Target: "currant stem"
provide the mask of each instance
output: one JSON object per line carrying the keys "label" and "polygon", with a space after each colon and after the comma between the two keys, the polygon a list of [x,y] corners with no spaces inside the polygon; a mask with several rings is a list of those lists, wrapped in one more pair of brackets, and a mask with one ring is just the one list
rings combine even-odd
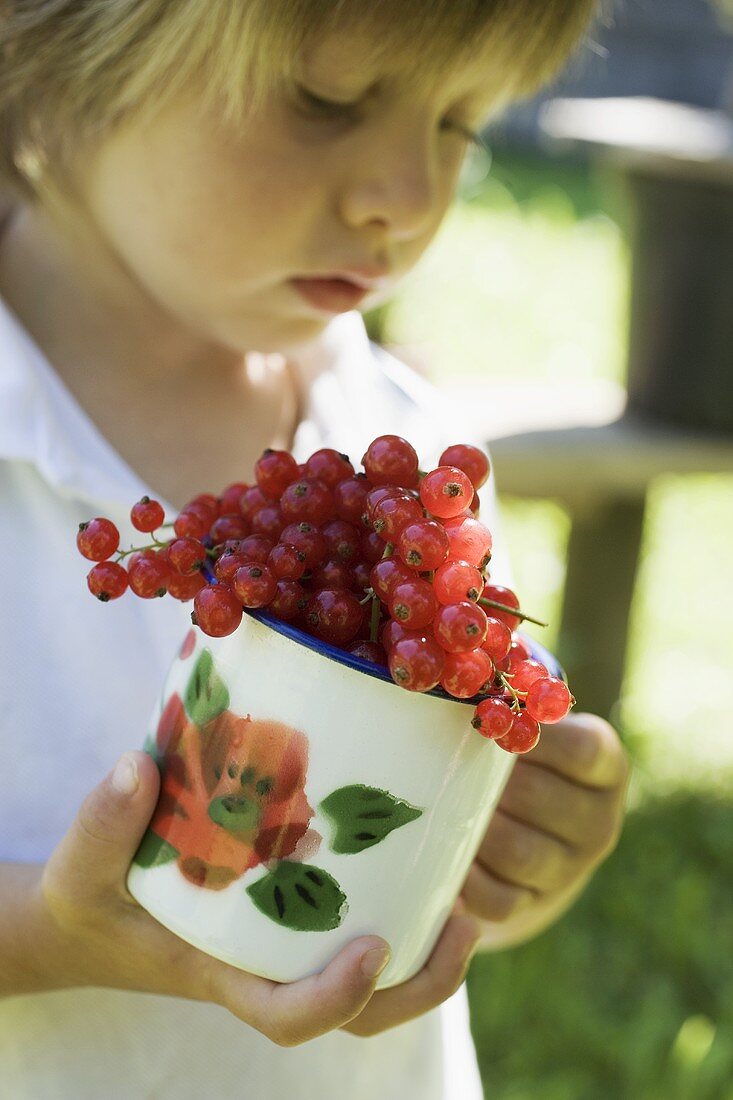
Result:
{"label": "currant stem", "polygon": [[548,627],[547,623],[533,617],[517,608],[486,598],[481,597],[478,602],[481,605],[510,613],[519,618],[533,623],[542,627]]}
{"label": "currant stem", "polygon": [[507,678],[503,673],[499,673],[498,679],[503,687],[512,695],[513,701],[511,709],[516,711],[520,711],[520,700],[519,695],[513,687]]}
{"label": "currant stem", "polygon": [[392,556],[394,550],[394,546],[391,542],[387,542],[382,556],[382,559]]}
{"label": "currant stem", "polygon": [[380,613],[380,601],[376,594],[373,594],[372,599],[372,603],[370,629],[370,640],[375,644],[378,640],[378,633]]}
{"label": "currant stem", "polygon": [[360,605],[365,605],[368,601],[372,599],[374,595],[374,591],[371,587],[364,589],[365,593],[364,598],[359,601]]}

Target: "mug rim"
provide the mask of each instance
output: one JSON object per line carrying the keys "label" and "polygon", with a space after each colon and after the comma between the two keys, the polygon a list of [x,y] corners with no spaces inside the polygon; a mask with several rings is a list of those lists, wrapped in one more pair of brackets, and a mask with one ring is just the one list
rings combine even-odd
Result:
{"label": "mug rim", "polygon": [[[295,642],[331,660],[357,671],[390,684],[396,688],[401,687],[393,680],[388,667],[376,664],[322,640],[263,610],[244,607],[243,613],[256,621]],[[562,679],[567,682],[566,674],[556,657],[548,650],[533,638],[520,633],[522,640],[530,650],[531,658],[538,661],[547,667],[549,673]],[[420,694],[474,707],[488,696],[478,694],[468,698],[458,698],[451,695],[438,685],[434,688]]]}

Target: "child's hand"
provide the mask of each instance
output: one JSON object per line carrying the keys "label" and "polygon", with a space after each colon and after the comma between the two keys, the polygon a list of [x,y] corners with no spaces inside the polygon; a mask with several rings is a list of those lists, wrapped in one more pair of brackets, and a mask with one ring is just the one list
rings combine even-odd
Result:
{"label": "child's hand", "polygon": [[109,776],[86,798],[72,826],[46,864],[41,881],[40,918],[44,930],[42,956],[31,959],[43,987],[100,986],[164,994],[218,1003],[281,1046],[293,1046],[347,1024],[364,1009],[372,996],[376,979],[386,960],[384,939],[365,935],[347,945],[320,974],[287,985],[252,976],[202,953],[164,928],[136,903],[124,886],[127,870],[153,811],[159,788],[158,770],[152,759],[141,751],[129,754],[137,764],[140,785],[128,796],[115,789]]}
{"label": "child's hand", "polygon": [[575,714],[554,725],[545,725],[537,748],[519,758],[464,885],[462,895],[469,911],[486,922],[481,947],[500,948],[522,942],[543,930],[566,910],[584,887],[592,872],[615,847],[621,826],[629,766],[615,730],[601,718],[588,714]]}

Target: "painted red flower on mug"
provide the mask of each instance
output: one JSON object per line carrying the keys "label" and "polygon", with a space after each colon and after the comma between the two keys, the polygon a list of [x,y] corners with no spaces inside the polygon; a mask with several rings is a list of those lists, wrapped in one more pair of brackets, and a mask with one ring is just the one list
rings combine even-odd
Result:
{"label": "painted red flower on mug", "polygon": [[239,716],[227,709],[200,726],[189,720],[182,699],[175,693],[169,700],[161,716],[156,735],[156,750],[162,769],[161,795],[149,828],[177,851],[180,870],[194,884],[220,890],[258,864],[290,856],[307,830],[314,812],[304,793],[309,747],[304,733],[277,721]]}

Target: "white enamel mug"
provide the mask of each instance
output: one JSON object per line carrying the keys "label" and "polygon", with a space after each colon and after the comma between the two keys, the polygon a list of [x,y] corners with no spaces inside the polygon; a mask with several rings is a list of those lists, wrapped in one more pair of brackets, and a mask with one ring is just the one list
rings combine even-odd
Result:
{"label": "white enamel mug", "polygon": [[[236,632],[219,640],[191,630],[172,666],[145,747],[157,760],[163,776],[159,804],[127,877],[129,892],[162,924],[196,947],[245,971],[286,983],[320,971],[346,943],[363,934],[381,935],[391,946],[392,958],[376,985],[383,989],[406,981],[424,965],[452,908],[516,759],[470,726],[475,702],[452,699],[439,689],[421,695],[394,685],[387,670],[326,644],[263,612],[247,612]],[[557,673],[556,660],[532,642],[538,658]]]}

